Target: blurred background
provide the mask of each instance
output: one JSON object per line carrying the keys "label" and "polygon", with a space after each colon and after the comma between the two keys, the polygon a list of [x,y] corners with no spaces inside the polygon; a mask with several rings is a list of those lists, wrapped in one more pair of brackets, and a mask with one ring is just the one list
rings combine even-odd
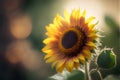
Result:
{"label": "blurred background", "polygon": [[69,12],[70,11],[74,8],[79,8],[82,10],[86,9],[87,13],[87,17],[91,16],[95,16],[96,18],[99,22],[97,26],[98,29],[102,30],[102,35],[106,37],[101,38],[101,41],[103,45],[102,47],[108,47],[113,48],[113,50],[117,56],[117,65],[114,69],[108,70],[101,70],[103,77],[105,77],[109,75],[113,75],[118,76],[120,75],[120,30],[120,0],[0,0],[0,80],[47,80],[49,76],[51,76],[56,73],[54,69],[51,68],[50,64],[46,64],[43,58],[45,56],[44,55],[41,51],[44,45],[42,42],[45,37],[46,39],[45,31],[46,33],[45,26],[47,25],[52,22],[53,22],[53,19],[56,15],[58,13],[63,16],[63,12],[66,8]]}

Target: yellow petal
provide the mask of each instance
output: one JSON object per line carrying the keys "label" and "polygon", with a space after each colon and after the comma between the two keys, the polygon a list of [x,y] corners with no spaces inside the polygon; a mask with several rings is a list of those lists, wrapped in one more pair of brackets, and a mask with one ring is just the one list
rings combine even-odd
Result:
{"label": "yellow petal", "polygon": [[79,62],[78,58],[74,58],[74,62],[79,63]]}
{"label": "yellow petal", "polygon": [[53,37],[50,37],[48,38],[44,40],[43,39],[43,43],[47,44],[51,42],[52,41],[56,41],[57,39]]}
{"label": "yellow petal", "polygon": [[83,55],[81,53],[79,56],[80,62],[84,64],[85,63],[85,59]]}
{"label": "yellow petal", "polygon": [[[53,30],[58,30],[57,29],[58,26],[55,24],[49,24],[49,28]],[[53,32],[54,32],[55,31],[53,31]]]}
{"label": "yellow petal", "polygon": [[51,37],[48,38],[44,40],[43,39],[43,43],[48,43],[53,40],[55,40],[55,38]]}
{"label": "yellow petal", "polygon": [[58,70],[61,74],[64,69],[64,65],[62,65]]}
{"label": "yellow petal", "polygon": [[98,37],[97,34],[93,33],[92,33],[88,35],[88,37],[97,38]]}
{"label": "yellow petal", "polygon": [[[56,28],[54,27],[55,28],[48,26],[46,26],[46,30],[49,32],[50,32]],[[51,25],[55,26],[52,24],[51,24]]]}
{"label": "yellow petal", "polygon": [[80,10],[79,8],[76,12],[77,19],[78,18],[80,18],[81,13],[80,15]]}
{"label": "yellow petal", "polygon": [[46,45],[42,50],[43,52],[48,50],[52,48],[51,47],[50,45]]}
{"label": "yellow petal", "polygon": [[58,14],[56,16],[56,20],[61,22],[61,21],[65,19]]}
{"label": "yellow petal", "polygon": [[91,47],[94,48],[96,47],[95,43],[91,42],[88,42],[86,45]]}
{"label": "yellow petal", "polygon": [[[44,47],[42,50],[43,52],[49,54],[58,53],[59,51],[59,49],[57,48],[50,48]],[[48,45],[47,44],[47,46],[48,46]]]}
{"label": "yellow petal", "polygon": [[51,57],[51,55],[47,55],[49,54],[45,55],[44,59],[46,59],[50,57]]}
{"label": "yellow petal", "polygon": [[76,10],[74,8],[70,16],[70,22],[73,26],[77,25],[76,22],[77,24],[76,15]]}
{"label": "yellow petal", "polygon": [[58,49],[58,45],[53,43],[54,44],[49,44],[45,46],[42,50],[44,52],[49,52],[49,50],[54,51],[58,50],[56,51],[58,51],[59,47]]}
{"label": "yellow petal", "polygon": [[57,14],[55,19],[54,24],[58,24],[58,26],[61,26],[62,25],[61,22],[64,21],[64,18],[62,17],[58,14]]}
{"label": "yellow petal", "polygon": [[74,65],[74,66],[77,70],[80,64],[75,62]]}
{"label": "yellow petal", "polygon": [[95,19],[95,18],[96,17],[93,16],[89,17],[86,21],[86,23],[89,23]]}
{"label": "yellow petal", "polygon": [[52,56],[46,60],[46,63],[48,63],[56,61],[57,57],[55,55],[53,56]]}
{"label": "yellow petal", "polygon": [[47,53],[44,58],[45,59],[46,59],[56,54],[56,52],[51,50],[47,50],[46,53]]}
{"label": "yellow petal", "polygon": [[63,24],[60,23],[65,19],[62,17],[58,14],[57,14],[53,22],[54,22],[54,24],[59,26]]}
{"label": "yellow petal", "polygon": [[71,17],[75,17],[76,15],[76,11],[77,10],[73,9],[71,15]]}
{"label": "yellow petal", "polygon": [[64,66],[65,60],[62,60],[58,62],[56,67],[56,71],[62,72],[64,68]]}
{"label": "yellow petal", "polygon": [[55,28],[57,27],[52,24],[48,26],[46,26],[47,33],[45,33],[49,36],[52,35],[56,35],[54,34],[57,33],[59,31]]}
{"label": "yellow petal", "polygon": [[59,33],[58,27],[59,29],[60,25],[59,26],[57,22],[56,24],[49,24],[49,26],[46,26],[46,30],[50,33],[56,34],[54,33]]}
{"label": "yellow petal", "polygon": [[89,59],[91,56],[91,54],[89,50],[83,50],[83,54],[85,58]]}
{"label": "yellow petal", "polygon": [[69,22],[70,16],[70,15],[66,9],[64,12],[64,16],[67,21],[68,22]]}
{"label": "yellow petal", "polygon": [[83,22],[84,24],[83,20],[84,22],[84,17],[86,13],[85,9],[82,13],[81,15],[80,10],[81,9],[76,9],[78,10],[74,9],[71,14],[70,19],[70,21],[73,26],[77,25],[82,26]]}
{"label": "yellow petal", "polygon": [[95,26],[95,24],[88,24],[89,29],[93,29]]}
{"label": "yellow petal", "polygon": [[73,69],[73,67],[74,63],[73,65],[74,62],[70,60],[66,62],[66,68],[70,73]]}
{"label": "yellow petal", "polygon": [[86,15],[86,11],[85,9],[82,13],[82,16],[85,17]]}

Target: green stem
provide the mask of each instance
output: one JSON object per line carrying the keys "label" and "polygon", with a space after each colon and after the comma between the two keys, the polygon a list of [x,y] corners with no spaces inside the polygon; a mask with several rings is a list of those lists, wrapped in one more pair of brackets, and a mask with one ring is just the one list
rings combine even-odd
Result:
{"label": "green stem", "polygon": [[88,66],[86,61],[85,63],[85,80],[90,80],[88,69]]}
{"label": "green stem", "polygon": [[96,70],[99,75],[100,79],[101,80],[103,80],[103,78],[100,72],[100,68],[97,64],[97,69]]}
{"label": "green stem", "polygon": [[100,80],[103,80],[102,76],[99,70],[97,70],[98,74],[99,74]]}
{"label": "green stem", "polygon": [[90,72],[90,74],[96,72],[98,73],[100,80],[103,80],[103,78],[99,70],[99,68],[95,69],[92,69]]}

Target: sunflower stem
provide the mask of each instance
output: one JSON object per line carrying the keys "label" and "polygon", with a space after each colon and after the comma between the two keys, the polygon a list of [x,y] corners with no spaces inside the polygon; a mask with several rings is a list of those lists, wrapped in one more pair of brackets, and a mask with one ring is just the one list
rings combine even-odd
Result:
{"label": "sunflower stem", "polygon": [[87,62],[85,62],[85,80],[90,80],[89,71],[88,73],[88,69],[89,65],[88,67]]}
{"label": "sunflower stem", "polygon": [[103,80],[102,76],[99,70],[97,70],[98,74],[99,74],[100,80]]}
{"label": "sunflower stem", "polygon": [[101,80],[103,80],[103,78],[100,72],[100,69],[98,65],[97,64],[97,69],[96,70],[99,75],[100,79]]}

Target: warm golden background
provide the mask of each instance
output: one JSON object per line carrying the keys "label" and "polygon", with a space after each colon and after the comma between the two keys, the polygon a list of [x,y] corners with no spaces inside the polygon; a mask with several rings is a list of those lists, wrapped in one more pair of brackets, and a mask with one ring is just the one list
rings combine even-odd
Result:
{"label": "warm golden background", "polygon": [[47,76],[48,77],[54,74],[56,72],[52,69],[51,69],[50,65],[45,63],[43,59],[44,54],[40,51],[44,45],[43,46],[42,40],[46,37],[45,32],[45,26],[52,22],[53,19],[56,15],[58,13],[63,16],[63,12],[66,8],[69,12],[70,11],[74,8],[79,8],[82,10],[86,9],[87,13],[87,16],[95,16],[99,23],[97,26],[98,29],[102,31],[101,35],[106,36],[101,39],[102,44],[103,42],[103,47],[108,47],[113,48],[113,50],[117,56],[117,64],[118,64],[114,69],[110,70],[102,71],[103,75],[104,78],[105,76],[113,74],[119,76],[120,74],[120,30],[120,0],[0,0],[0,80],[47,80]]}

